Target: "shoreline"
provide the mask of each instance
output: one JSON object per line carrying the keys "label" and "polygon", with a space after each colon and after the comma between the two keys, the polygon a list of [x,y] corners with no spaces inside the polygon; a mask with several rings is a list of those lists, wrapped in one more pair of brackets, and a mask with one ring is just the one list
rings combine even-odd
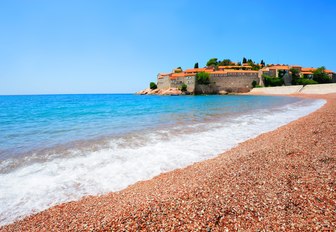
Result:
{"label": "shoreline", "polygon": [[[285,125],[273,131],[259,135],[242,143],[217,157],[160,175],[150,180],[138,182],[121,191],[100,196],[86,197],[79,201],[61,204],[1,228],[2,231],[29,230],[87,230],[92,229],[101,230],[109,228],[134,230],[146,228],[154,230],[161,228],[183,230],[194,229],[198,228],[219,230],[224,228],[235,229],[267,228],[273,230],[280,229],[283,225],[285,229],[306,228],[314,228],[312,223],[323,225],[324,221],[328,221],[330,229],[336,226],[336,214],[330,205],[335,204],[335,177],[327,179],[327,184],[332,190],[330,194],[326,189],[323,194],[330,197],[320,197],[311,196],[299,188],[303,183],[307,184],[305,170],[301,168],[300,164],[304,164],[308,167],[314,156],[310,148],[323,143],[326,147],[321,146],[324,163],[332,167],[328,172],[335,173],[336,154],[332,154],[332,146],[335,142],[335,137],[331,136],[335,130],[335,108],[336,94],[322,95],[292,94],[287,96],[327,99],[327,104],[311,114]],[[301,207],[301,197],[305,203],[314,203],[325,206],[321,212],[316,212],[317,221],[313,221],[311,215],[304,215],[315,209],[311,204],[309,208]],[[321,184],[321,180],[316,178],[307,185]],[[314,139],[303,137],[302,133],[307,137],[307,131]],[[325,171],[325,167],[318,162],[317,166]],[[278,171],[281,175],[277,176],[270,171]],[[289,144],[284,143],[290,138],[294,141]],[[265,141],[273,141],[275,148]],[[316,195],[316,191],[308,188],[311,193]],[[292,213],[299,222],[292,220]],[[316,186],[317,192],[324,189]],[[313,119],[314,123],[306,123]]]}

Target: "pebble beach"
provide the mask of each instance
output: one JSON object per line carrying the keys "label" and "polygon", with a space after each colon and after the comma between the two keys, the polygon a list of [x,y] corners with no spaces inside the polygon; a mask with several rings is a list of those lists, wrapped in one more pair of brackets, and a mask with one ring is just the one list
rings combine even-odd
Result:
{"label": "pebble beach", "polygon": [[246,230],[257,231],[261,230],[274,231],[307,231],[335,230],[336,224],[336,93],[325,95],[300,95],[305,97],[326,99],[327,103],[321,108],[313,113],[279,128],[242,143],[238,146],[212,159],[197,163],[187,167],[162,174],[150,180],[136,183],[121,191],[100,196],[86,197],[79,201],[64,203],[0,228],[0,231],[227,231]]}

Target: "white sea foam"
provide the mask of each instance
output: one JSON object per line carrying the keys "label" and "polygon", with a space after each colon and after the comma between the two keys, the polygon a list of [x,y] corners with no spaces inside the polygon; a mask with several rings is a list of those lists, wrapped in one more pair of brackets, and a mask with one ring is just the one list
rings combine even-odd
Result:
{"label": "white sea foam", "polygon": [[141,140],[136,137],[114,139],[110,141],[109,146],[95,151],[88,152],[74,151],[72,156],[68,156],[31,164],[0,174],[0,224],[2,225],[10,223],[20,218],[45,209],[56,204],[73,200],[77,200],[86,195],[97,195],[113,191],[118,191],[138,181],[149,179],[163,172],[186,166],[198,161],[205,160],[231,148],[241,142],[265,132],[270,131],[312,112],[321,107],[326,102],[322,100],[316,100],[309,103],[302,101],[274,110],[261,110],[256,112],[238,116],[229,120],[194,125],[187,128],[183,125],[169,130],[155,131],[141,135]]}

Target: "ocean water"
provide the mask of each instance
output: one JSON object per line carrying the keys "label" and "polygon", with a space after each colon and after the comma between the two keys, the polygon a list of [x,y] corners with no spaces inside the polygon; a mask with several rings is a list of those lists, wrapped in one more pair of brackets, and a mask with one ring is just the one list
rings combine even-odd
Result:
{"label": "ocean water", "polygon": [[129,94],[99,94],[95,95],[44,95],[22,96],[0,96],[0,225],[8,224],[23,217],[60,203],[79,199],[88,195],[98,195],[113,191],[118,191],[138,181],[149,179],[161,173],[189,165],[196,162],[211,158],[243,141],[279,127],[314,111],[325,104],[325,100],[313,100],[285,97],[253,96],[181,96],[177,97],[157,96],[141,96]]}

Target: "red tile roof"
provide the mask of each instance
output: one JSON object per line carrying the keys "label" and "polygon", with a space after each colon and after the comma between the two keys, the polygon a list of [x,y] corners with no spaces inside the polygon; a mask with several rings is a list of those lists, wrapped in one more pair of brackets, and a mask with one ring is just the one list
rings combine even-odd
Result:
{"label": "red tile roof", "polygon": [[285,65],[277,65],[268,67],[270,69],[276,69],[285,70],[289,70],[289,66]]}
{"label": "red tile roof", "polygon": [[199,72],[205,71],[207,69],[205,68],[196,68],[192,69],[189,69],[185,70],[186,73]]}
{"label": "red tile roof", "polygon": [[312,72],[316,70],[316,68],[302,68],[301,71],[304,72]]}

